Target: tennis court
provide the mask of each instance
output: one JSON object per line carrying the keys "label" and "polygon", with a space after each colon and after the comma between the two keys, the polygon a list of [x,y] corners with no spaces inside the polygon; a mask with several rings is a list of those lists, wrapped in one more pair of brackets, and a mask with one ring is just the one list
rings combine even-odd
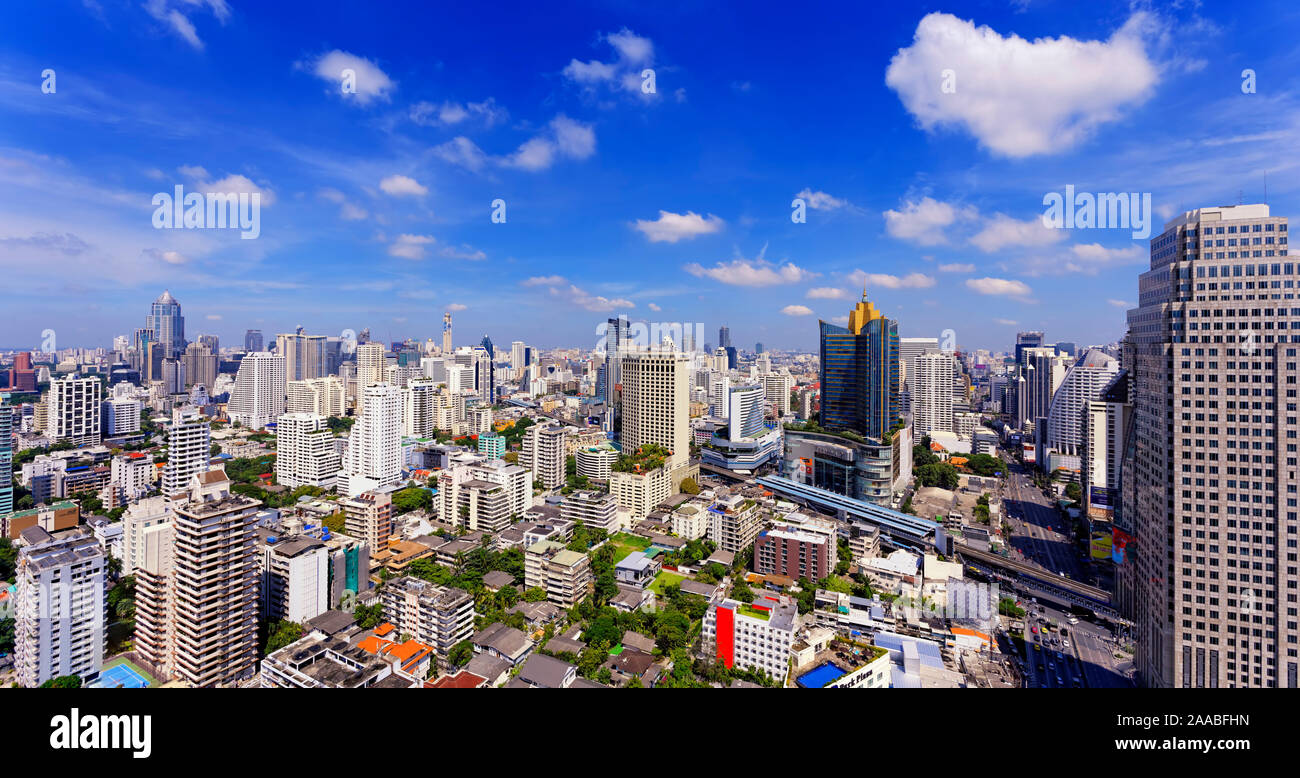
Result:
{"label": "tennis court", "polygon": [[115,665],[102,671],[98,679],[90,684],[90,688],[148,688],[151,682],[141,673],[127,664],[123,663]]}

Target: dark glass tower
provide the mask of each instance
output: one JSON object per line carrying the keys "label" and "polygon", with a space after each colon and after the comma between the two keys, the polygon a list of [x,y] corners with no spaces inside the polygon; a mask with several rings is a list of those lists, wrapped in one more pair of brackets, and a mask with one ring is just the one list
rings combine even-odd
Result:
{"label": "dark glass tower", "polygon": [[820,338],[821,426],[829,430],[848,431],[872,438],[880,438],[891,429],[900,415],[899,394],[899,341],[896,322],[885,317],[866,301],[865,294],[850,315],[847,328],[820,321]]}

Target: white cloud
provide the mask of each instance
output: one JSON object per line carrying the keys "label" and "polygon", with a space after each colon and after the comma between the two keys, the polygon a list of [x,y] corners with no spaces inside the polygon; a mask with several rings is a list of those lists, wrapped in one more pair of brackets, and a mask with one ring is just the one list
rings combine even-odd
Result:
{"label": "white cloud", "polygon": [[198,36],[195,26],[188,16],[172,6],[181,5],[188,9],[207,7],[223,26],[230,16],[230,8],[224,0],[149,0],[144,5],[146,12],[155,19],[167,25],[176,34],[197,50],[204,50],[204,44]]}
{"label": "white cloud", "polygon": [[439,255],[445,258],[452,259],[475,261],[486,259],[486,254],[482,250],[476,249],[466,244],[462,244],[458,247],[448,246],[444,247],[439,251]]}
{"label": "white cloud", "polygon": [[423,260],[426,255],[426,247],[436,242],[434,236],[409,234],[401,234],[389,247],[388,252],[391,256],[414,260]]}
{"label": "white cloud", "polygon": [[826,192],[820,191],[814,191],[809,188],[806,188],[796,194],[796,198],[801,198],[805,200],[809,208],[816,210],[835,210],[848,205],[848,201],[834,197]]}
{"label": "white cloud", "polygon": [[143,253],[153,259],[173,265],[179,265],[186,264],[190,261],[189,257],[184,255],[179,252],[172,250],[146,249]]}
{"label": "white cloud", "polygon": [[1083,262],[1093,265],[1105,265],[1113,263],[1122,263],[1139,262],[1149,255],[1141,246],[1132,246],[1120,249],[1107,248],[1095,243],[1090,244],[1077,244],[1071,247],[1072,252],[1076,258]]}
{"label": "white cloud", "polygon": [[[298,62],[298,67],[312,73],[327,84],[326,92],[365,106],[375,101],[389,102],[397,85],[374,61],[336,49],[320,56],[313,63]],[[343,92],[343,70],[351,70],[355,75],[355,92]]]}
{"label": "white cloud", "polygon": [[393,175],[383,179],[380,183],[380,190],[392,196],[422,196],[428,193],[428,188],[420,184],[414,179],[401,175]]}
{"label": "white cloud", "polygon": [[708,277],[725,284],[750,287],[758,287],[801,282],[817,275],[790,262],[778,266],[761,259],[751,260],[739,258],[727,263],[720,262],[711,268],[706,268],[697,263],[687,264],[684,269],[689,273],[698,277]]}
{"label": "white cloud", "polygon": [[842,315],[840,316],[836,316],[831,319],[831,323],[842,325],[847,325],[849,318],[847,315]]}
{"label": "white cloud", "polygon": [[1127,309],[1133,307],[1131,303],[1127,301],[1112,298],[1107,301],[1109,305],[1119,308]]}
{"label": "white cloud", "polygon": [[922,273],[910,273],[902,277],[890,274],[868,273],[859,269],[849,274],[849,279],[855,286],[874,287],[893,289],[910,288],[928,288],[934,286],[936,282],[934,278]]}
{"label": "white cloud", "polygon": [[1017,220],[1001,213],[996,213],[982,230],[969,240],[987,254],[1009,246],[1022,247],[1038,247],[1054,244],[1066,238],[1066,231],[1045,226],[1041,217],[1034,217],[1024,221]]}
{"label": "white cloud", "polygon": [[366,210],[348,201],[345,195],[337,189],[326,187],[317,192],[319,197],[340,206],[340,218],[347,220],[361,220],[370,216]]}
{"label": "white cloud", "polygon": [[[919,22],[912,45],[902,49],[892,58],[885,80],[923,129],[962,127],[983,145],[996,153],[1014,158],[1062,152],[1078,144],[1099,126],[1120,119],[1124,109],[1144,103],[1153,92],[1159,77],[1158,68],[1147,55],[1147,39],[1162,33],[1151,16],[1138,11],[1106,41],[1083,41],[1064,36],[1028,41],[1014,34],[1005,37],[991,28],[942,13],[930,13]],[[953,89],[943,89],[946,70],[952,70]]]}
{"label": "white cloud", "polygon": [[223,319],[222,315],[218,314],[209,314],[205,316],[205,320],[214,321],[219,321]]}
{"label": "white cloud", "polygon": [[182,165],[178,168],[178,172],[191,179],[191,184],[193,188],[204,193],[256,193],[260,195],[259,201],[262,206],[269,206],[275,203],[276,198],[274,192],[268,188],[257,184],[245,176],[237,174],[230,175],[215,181],[206,180],[209,176],[208,171],[201,166]]}
{"label": "white cloud", "polygon": [[806,296],[811,299],[844,299],[848,297],[848,293],[841,289],[833,287],[819,287],[809,289]]}
{"label": "white cloud", "polygon": [[940,272],[951,273],[969,273],[975,271],[975,265],[968,263],[949,263],[947,264],[941,264],[937,267]]}
{"label": "white cloud", "polygon": [[711,214],[703,216],[690,211],[683,215],[660,210],[658,220],[638,220],[632,225],[652,242],[664,242],[675,243],[683,239],[690,239],[702,235],[716,233],[722,230],[724,223],[722,219]]}
{"label": "white cloud", "polygon": [[780,313],[790,316],[803,316],[810,315],[813,313],[812,309],[802,305],[796,305],[792,304],[786,306],[781,309]]}
{"label": "white cloud", "polygon": [[657,303],[650,302],[647,307],[651,310],[657,312],[661,311],[662,309]]}
{"label": "white cloud", "polygon": [[591,125],[575,121],[562,114],[556,116],[549,124],[547,130],[522,144],[515,152],[501,161],[502,165],[534,172],[549,168],[557,159],[564,158],[583,160],[594,154],[596,142],[594,130]]}
{"label": "white cloud", "polygon": [[443,102],[439,105],[425,101],[418,102],[410,107],[409,116],[414,123],[423,126],[452,126],[471,119],[481,122],[487,127],[491,127],[505,120],[509,113],[497,104],[494,98],[490,97],[483,101],[476,103]]}
{"label": "white cloud", "polygon": [[521,282],[521,285],[526,287],[545,286],[553,286],[567,283],[567,279],[559,275],[552,275],[550,276],[537,276],[529,278]]}
{"label": "white cloud", "polygon": [[454,312],[464,311],[468,309],[467,305],[456,303],[452,303],[447,306],[447,310]]}
{"label": "white cloud", "polygon": [[994,320],[994,322],[1001,325],[1010,326],[1014,326],[1019,323],[1015,320],[1007,319],[1003,318],[999,318]]}
{"label": "white cloud", "polygon": [[918,201],[908,200],[902,206],[901,210],[887,210],[883,213],[886,223],[886,232],[893,237],[915,242],[921,245],[937,245],[948,241],[943,231],[958,220],[974,218],[977,212],[973,207],[957,208],[950,204],[926,196]]}
{"label": "white cloud", "polygon": [[591,294],[573,284],[552,286],[548,290],[552,296],[592,312],[607,312],[620,308],[634,308],[636,303],[624,298],[610,298]]}
{"label": "white cloud", "polygon": [[471,140],[463,136],[458,136],[433,148],[433,153],[443,160],[475,172],[481,170],[488,161],[488,156]]}
{"label": "white cloud", "polygon": [[967,287],[976,292],[984,295],[1007,296],[1022,298],[1028,297],[1033,291],[1021,281],[988,277],[976,279],[969,279],[964,283]]}
{"label": "white cloud", "polygon": [[603,86],[613,91],[629,93],[644,101],[651,101],[658,97],[658,83],[656,78],[656,91],[647,93],[642,90],[642,71],[654,65],[654,48],[651,40],[636,34],[625,28],[619,32],[601,36],[600,40],[609,43],[617,55],[615,61],[607,62],[598,60],[582,61],[575,58],[561,71],[564,76],[587,91],[593,91]]}

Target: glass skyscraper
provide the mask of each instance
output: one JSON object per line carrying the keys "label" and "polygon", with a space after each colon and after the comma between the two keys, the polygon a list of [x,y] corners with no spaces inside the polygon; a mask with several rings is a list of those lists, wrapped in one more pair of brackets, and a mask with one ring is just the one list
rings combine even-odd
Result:
{"label": "glass skyscraper", "polygon": [[162,344],[164,351],[163,358],[176,358],[185,347],[184,320],[179,302],[166,290],[162,295],[153,302],[146,323],[146,328],[153,333],[153,341]]}
{"label": "glass skyscraper", "polygon": [[820,321],[820,340],[821,426],[829,430],[853,432],[871,438],[880,438],[891,429],[900,415],[899,392],[899,340],[896,322],[885,317],[868,302],[865,294],[850,315],[847,328]]}

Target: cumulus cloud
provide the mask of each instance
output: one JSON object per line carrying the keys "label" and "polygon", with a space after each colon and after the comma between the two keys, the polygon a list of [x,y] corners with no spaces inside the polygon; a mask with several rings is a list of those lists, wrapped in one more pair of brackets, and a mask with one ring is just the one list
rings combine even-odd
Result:
{"label": "cumulus cloud", "polygon": [[593,126],[573,120],[561,114],[556,116],[548,125],[547,130],[523,143],[514,153],[500,161],[502,165],[532,172],[548,169],[558,159],[586,159],[595,153],[596,141]]}
{"label": "cumulus cloud", "polygon": [[848,201],[834,197],[826,192],[820,191],[814,191],[809,188],[806,188],[796,194],[796,197],[805,200],[809,208],[816,210],[835,210],[848,205]]}
{"label": "cumulus cloud", "polygon": [[972,207],[958,208],[948,203],[935,200],[928,195],[918,200],[908,200],[902,205],[900,210],[885,210],[884,215],[887,233],[893,237],[914,242],[923,245],[936,245],[948,242],[944,230],[959,220],[974,218],[977,211]]}
{"label": "cumulus cloud", "polygon": [[1047,227],[1039,216],[1023,221],[1018,220],[997,212],[982,230],[969,241],[987,254],[1008,247],[1039,247],[1054,244],[1066,238],[1066,231]]}
{"label": "cumulus cloud", "polygon": [[[1150,97],[1159,78],[1158,68],[1147,53],[1149,39],[1162,33],[1153,16],[1138,11],[1105,41],[1086,41],[1063,36],[1030,41],[1013,34],[1005,36],[987,26],[980,26],[947,13],[928,13],[918,24],[912,45],[899,50],[888,66],[885,80],[924,130],[960,126],[993,152],[1010,157],[1058,153],[1077,145],[1098,127],[1121,118],[1125,109],[1142,104]],[[945,90],[944,78],[955,81]]]}
{"label": "cumulus cloud", "polygon": [[173,265],[178,265],[187,264],[191,259],[177,251],[171,250],[147,249],[143,253],[152,259]]}
{"label": "cumulus cloud", "polygon": [[481,170],[488,161],[488,155],[481,150],[474,142],[463,136],[458,136],[433,148],[433,153],[443,160],[475,172]]}
{"label": "cumulus cloud", "polygon": [[336,189],[326,187],[317,192],[320,198],[336,204],[340,206],[340,218],[347,220],[361,220],[370,216],[366,210],[349,201],[343,193]]}
{"label": "cumulus cloud", "polygon": [[718,262],[713,268],[706,268],[697,263],[689,263],[683,268],[689,273],[698,277],[707,277],[725,284],[750,287],[758,287],[801,282],[813,278],[815,274],[790,262],[779,265],[765,261],[761,257],[754,260],[738,258],[729,262]]}
{"label": "cumulus cloud", "polygon": [[651,310],[657,312],[661,311],[662,309],[657,303],[650,302],[647,307]]}
{"label": "cumulus cloud", "polygon": [[486,259],[486,255],[484,251],[472,247],[467,244],[462,244],[458,247],[448,246],[444,247],[439,251],[439,255],[444,258],[453,259],[475,261]]}
{"label": "cumulus cloud", "polygon": [[856,286],[893,289],[910,288],[928,288],[934,286],[936,282],[934,278],[922,273],[910,273],[904,276],[876,273],[868,273],[859,269],[849,275],[850,281]]}
{"label": "cumulus cloud", "polygon": [[1006,326],[1015,326],[1019,323],[1015,320],[1007,319],[1003,318],[999,318],[994,320],[995,323]]}
{"label": "cumulus cloud", "polygon": [[421,260],[425,258],[427,247],[435,243],[436,239],[432,236],[411,234],[401,234],[389,247],[388,252],[391,256],[414,260]]}
{"label": "cumulus cloud", "polygon": [[[397,84],[373,61],[338,49],[326,53],[311,61],[298,63],[298,67],[311,73],[327,84],[326,92],[364,106],[376,101],[389,102]],[[343,92],[344,70],[351,70],[355,75],[355,91]]]}
{"label": "cumulus cloud", "polygon": [[964,283],[969,289],[983,295],[1002,296],[1021,298],[1027,298],[1032,292],[1031,288],[1022,282],[1015,280],[987,277],[976,279],[969,279]]}
{"label": "cumulus cloud", "polygon": [[447,306],[447,310],[454,312],[464,311],[468,309],[467,305],[456,303],[452,303]]}
{"label": "cumulus cloud", "polygon": [[637,220],[633,226],[647,237],[650,242],[665,242],[674,243],[684,239],[691,239],[702,235],[716,233],[723,229],[724,223],[722,219],[711,214],[702,216],[691,211],[681,214],[660,210],[658,220]]}
{"label": "cumulus cloud", "polygon": [[256,183],[244,175],[236,174],[228,175],[215,181],[211,180],[208,171],[201,166],[181,165],[177,171],[183,176],[190,179],[192,187],[204,193],[220,193],[224,194],[257,193],[262,206],[271,206],[276,200],[274,192],[267,187]]}
{"label": "cumulus cloud", "polygon": [[380,189],[387,194],[397,197],[406,196],[422,196],[428,193],[428,188],[422,185],[412,178],[402,175],[393,175],[383,179],[380,183]]}
{"label": "cumulus cloud", "polygon": [[1130,302],[1123,300],[1111,298],[1113,299],[1108,299],[1108,304],[1114,307],[1125,309],[1133,307]]}
{"label": "cumulus cloud", "polygon": [[948,263],[946,264],[941,264],[937,267],[940,272],[951,273],[969,273],[975,271],[975,265],[968,263]]}
{"label": "cumulus cloud", "polygon": [[651,40],[624,28],[619,32],[601,36],[600,40],[609,44],[616,55],[615,60],[608,62],[598,60],[582,61],[575,58],[562,70],[563,76],[583,89],[592,92],[602,88],[618,93],[631,94],[644,101],[651,101],[658,97],[658,83],[654,92],[645,92],[642,88],[644,70],[654,66],[654,47]]}
{"label": "cumulus cloud", "polygon": [[780,313],[790,316],[802,316],[811,315],[814,311],[806,306],[793,304],[785,306],[781,309]]}
{"label": "cumulus cloud", "polygon": [[567,281],[563,276],[557,275],[539,276],[531,277],[521,282],[521,285],[526,287],[547,286],[553,286],[567,283]]}

